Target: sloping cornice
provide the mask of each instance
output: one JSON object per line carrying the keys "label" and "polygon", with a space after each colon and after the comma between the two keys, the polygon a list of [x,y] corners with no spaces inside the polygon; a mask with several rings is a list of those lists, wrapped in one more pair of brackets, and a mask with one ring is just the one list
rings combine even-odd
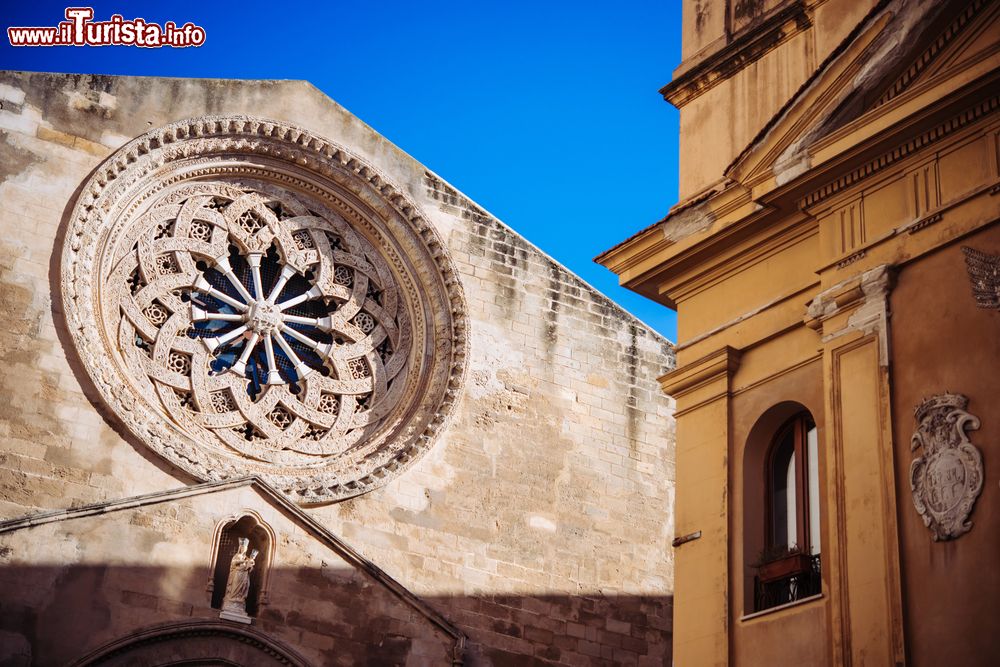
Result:
{"label": "sloping cornice", "polygon": [[673,370],[658,378],[661,388],[667,395],[676,398],[717,379],[724,375],[728,379],[735,373],[739,366],[742,354],[740,350],[727,346],[723,346],[717,350]]}
{"label": "sloping cornice", "polygon": [[[836,64],[843,59],[846,53],[863,41],[863,49],[877,36],[887,19],[879,20],[890,0],[880,0],[857,25],[828,55],[787,101],[775,113],[725,169],[723,173],[732,178],[737,172],[745,170],[744,165],[752,160],[755,154],[767,149],[771,137],[797,134],[796,129],[800,132],[804,123],[799,114],[795,113],[797,108],[803,108],[806,116],[815,116],[821,109],[814,98],[829,98],[829,91],[822,90],[822,79],[830,75]],[[866,32],[870,32],[868,39],[862,40]],[[793,126],[782,131],[784,124]],[[775,154],[777,150],[770,150],[767,154]]]}
{"label": "sloping cornice", "polygon": [[987,0],[975,0],[961,11],[942,33],[934,41],[888,88],[876,102],[870,107],[874,109],[887,103],[908,89],[946,49],[963,30],[968,23],[985,7],[989,4]]}
{"label": "sloping cornice", "polygon": [[[938,4],[929,2],[909,13],[901,0],[881,0],[835,49],[740,153],[724,171],[725,175],[750,187],[774,169],[776,176],[780,160],[794,165],[802,161],[801,148],[832,133],[903,94],[940,56],[989,4],[989,0],[952,0]],[[795,155],[788,155],[791,148],[796,148]]]}
{"label": "sloping cornice", "polygon": [[0,522],[0,534],[12,532],[47,524],[100,515],[245,487],[250,487],[258,493],[264,501],[294,517],[316,539],[336,553],[349,564],[365,573],[407,605],[454,640],[456,656],[461,656],[467,640],[466,635],[431,606],[419,598],[375,564],[366,558],[299,507],[288,500],[280,493],[257,476],[205,483],[93,504],[75,508],[38,513]]}

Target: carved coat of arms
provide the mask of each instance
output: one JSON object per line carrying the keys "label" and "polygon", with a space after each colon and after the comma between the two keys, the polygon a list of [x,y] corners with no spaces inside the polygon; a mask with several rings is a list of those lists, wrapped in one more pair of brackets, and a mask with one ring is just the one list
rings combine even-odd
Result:
{"label": "carved coat of arms", "polygon": [[923,455],[913,459],[910,470],[910,484],[915,508],[933,534],[934,542],[958,538],[973,527],[968,518],[983,487],[984,473],[981,452],[969,441],[966,431],[980,428],[980,419],[965,411],[969,399],[962,395],[946,393],[926,399],[914,410],[918,425],[911,441],[911,450],[923,449]]}

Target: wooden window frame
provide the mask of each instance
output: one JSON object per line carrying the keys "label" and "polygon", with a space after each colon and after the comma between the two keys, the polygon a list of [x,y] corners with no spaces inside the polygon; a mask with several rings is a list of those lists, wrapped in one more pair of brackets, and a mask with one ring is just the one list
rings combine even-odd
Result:
{"label": "wooden window frame", "polygon": [[788,420],[777,431],[771,442],[766,460],[765,473],[765,496],[766,526],[765,543],[767,550],[783,546],[775,544],[774,507],[775,497],[774,458],[781,442],[791,430],[793,435],[793,450],[795,459],[796,545],[799,552],[807,555],[811,553],[810,534],[808,460],[808,445],[807,438],[809,430],[815,427],[815,422],[807,412],[800,412]]}

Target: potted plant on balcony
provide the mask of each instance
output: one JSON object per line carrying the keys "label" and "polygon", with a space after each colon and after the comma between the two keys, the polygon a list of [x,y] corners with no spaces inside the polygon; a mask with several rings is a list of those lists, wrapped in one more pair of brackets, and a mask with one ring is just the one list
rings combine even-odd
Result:
{"label": "potted plant on balcony", "polygon": [[809,573],[812,567],[811,558],[808,554],[804,553],[798,545],[793,544],[766,548],[759,554],[757,560],[751,565],[758,570],[758,576],[761,583],[767,583]]}

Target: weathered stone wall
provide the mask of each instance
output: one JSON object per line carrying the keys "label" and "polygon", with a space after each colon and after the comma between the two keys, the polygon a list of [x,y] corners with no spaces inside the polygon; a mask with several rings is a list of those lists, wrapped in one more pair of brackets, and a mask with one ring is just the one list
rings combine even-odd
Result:
{"label": "weathered stone wall", "polygon": [[0,643],[14,665],[67,665],[132,631],[175,623],[219,621],[219,611],[211,607],[212,594],[206,589],[212,570],[211,537],[218,521],[250,509],[279,535],[268,570],[268,597],[252,627],[316,665],[388,664],[449,664],[455,641],[376,581],[314,538],[305,525],[270,504],[250,487],[241,487],[147,504],[101,514],[74,518],[0,534],[0,549],[5,561],[0,570],[0,585],[4,589]]}
{"label": "weathered stone wall", "polygon": [[660,393],[655,377],[674,366],[671,344],[619,309],[308,84],[301,82],[246,82],[10,73],[0,76],[0,332],[0,457],[0,515],[4,518],[169,489],[195,481],[171,467],[121,429],[91,387],[65,327],[58,290],[60,254],[67,220],[79,187],[98,164],[122,144],[150,128],[202,114],[247,113],[293,123],[351,147],[412,197],[446,241],[460,273],[471,316],[469,373],[461,402],[448,428],[428,456],[383,489],[348,501],[310,510],[317,519],[470,634],[470,661],[485,664],[525,664],[525,657],[570,665],[605,661],[660,664],[670,649],[674,467],[672,402]]}

